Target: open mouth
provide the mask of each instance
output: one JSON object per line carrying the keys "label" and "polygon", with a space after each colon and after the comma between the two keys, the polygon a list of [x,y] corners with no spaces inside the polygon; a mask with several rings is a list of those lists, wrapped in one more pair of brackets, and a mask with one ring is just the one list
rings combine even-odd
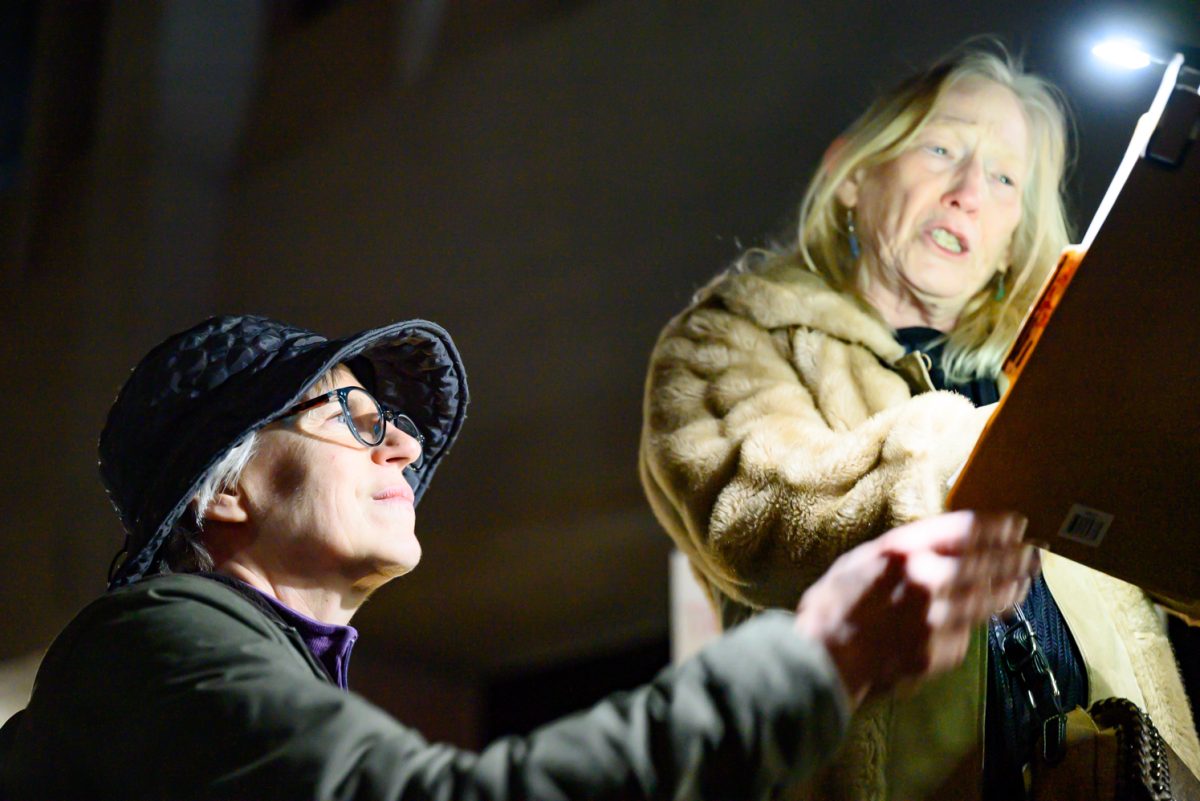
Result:
{"label": "open mouth", "polygon": [[931,237],[936,244],[947,251],[957,254],[961,254],[967,249],[965,243],[954,233],[944,228],[938,227],[931,230]]}

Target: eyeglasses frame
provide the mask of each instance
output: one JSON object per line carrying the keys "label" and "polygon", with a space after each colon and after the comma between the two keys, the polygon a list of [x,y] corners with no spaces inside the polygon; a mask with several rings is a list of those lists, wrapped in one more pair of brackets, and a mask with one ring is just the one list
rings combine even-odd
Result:
{"label": "eyeglasses frame", "polygon": [[[347,428],[358,442],[368,448],[376,447],[384,441],[389,422],[400,431],[416,440],[420,449],[420,454],[408,467],[415,470],[423,463],[425,454],[425,437],[411,418],[395,409],[386,406],[367,390],[363,387],[352,386],[337,388],[292,406],[280,415],[279,419],[290,417],[329,402],[336,396],[341,407]],[[355,426],[347,401],[348,394],[353,391],[363,391],[375,404],[379,410],[382,423],[378,440],[372,443],[365,440]],[[407,423],[407,427],[397,421]]]}

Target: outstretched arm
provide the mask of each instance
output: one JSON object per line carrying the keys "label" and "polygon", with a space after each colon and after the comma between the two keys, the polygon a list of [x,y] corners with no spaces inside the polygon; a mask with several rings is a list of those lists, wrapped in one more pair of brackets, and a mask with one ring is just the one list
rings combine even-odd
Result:
{"label": "outstretched arm", "polygon": [[1019,598],[1032,564],[1019,542],[1020,523],[1012,517],[955,513],[902,528],[849,552],[806,593],[796,615],[780,611],[760,615],[647,685],[521,737],[504,738],[477,754],[429,742],[361,698],[319,680],[288,637],[232,590],[206,587],[195,576],[149,580],[143,592],[111,596],[83,613],[46,656],[30,707],[3,727],[0,787],[12,799],[76,797],[82,787],[92,788],[91,797],[153,798],[472,799],[761,799],[810,774],[837,749],[854,703],[901,680],[924,678],[961,660],[970,628],[990,610]]}

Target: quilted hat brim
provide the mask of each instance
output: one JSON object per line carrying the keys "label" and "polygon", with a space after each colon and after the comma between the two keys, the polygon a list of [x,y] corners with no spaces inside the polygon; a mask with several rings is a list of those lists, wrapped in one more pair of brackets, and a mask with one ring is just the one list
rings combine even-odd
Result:
{"label": "quilted hat brim", "polygon": [[[339,363],[347,363],[362,383],[384,404],[407,414],[424,434],[424,458],[419,468],[404,471],[419,502],[440,462],[456,438],[465,417],[468,397],[465,369],[449,334],[435,323],[414,319],[330,341],[315,335],[299,338],[248,368],[240,368],[205,395],[203,404],[193,405],[162,457],[162,463],[134,503],[118,503],[119,487],[108,487],[128,531],[135,536],[153,531],[136,552],[129,553],[110,580],[110,589],[136,581],[156,566],[160,550],[179,518],[184,514],[210,469],[248,436],[277,419],[298,402],[319,378]],[[120,449],[112,440],[113,416],[123,402],[119,395],[101,438],[101,470],[108,485],[111,471],[105,471],[105,459]]]}

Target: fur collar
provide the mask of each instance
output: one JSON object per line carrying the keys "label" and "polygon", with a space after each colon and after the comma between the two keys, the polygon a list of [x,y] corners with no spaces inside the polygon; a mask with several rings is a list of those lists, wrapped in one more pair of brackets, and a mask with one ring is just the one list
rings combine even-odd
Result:
{"label": "fur collar", "polygon": [[865,347],[885,362],[892,365],[904,355],[904,349],[895,339],[892,329],[855,298],[834,290],[819,276],[793,264],[768,264],[742,271],[728,272],[716,278],[700,295],[702,300],[717,299],[731,311],[747,318],[767,330],[797,326],[818,330],[832,337]]}

